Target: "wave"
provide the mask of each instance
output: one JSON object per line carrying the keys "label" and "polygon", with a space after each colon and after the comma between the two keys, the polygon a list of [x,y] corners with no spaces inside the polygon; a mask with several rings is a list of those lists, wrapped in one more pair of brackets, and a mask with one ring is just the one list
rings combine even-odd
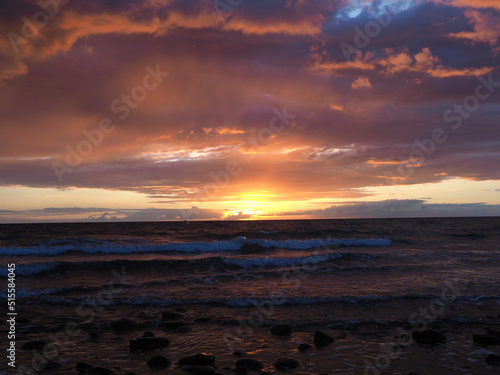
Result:
{"label": "wave", "polygon": [[52,246],[47,243],[36,246],[18,247],[6,247],[0,248],[0,255],[57,255],[69,252],[75,251],[87,253],[120,253],[124,254],[131,253],[164,252],[218,252],[239,250],[247,246],[252,246],[265,249],[274,248],[278,248],[294,250],[303,250],[322,247],[331,246],[339,247],[343,246],[354,247],[369,247],[390,246],[392,241],[386,238],[370,239],[338,239],[330,238],[326,239],[286,240],[256,239],[249,239],[245,237],[238,237],[230,240],[203,242],[201,241],[182,243],[146,244],[111,244],[104,242],[98,242],[94,245],[86,243],[76,242],[72,242],[62,245],[58,245]]}
{"label": "wave", "polygon": [[[46,271],[51,271],[55,269],[61,263],[57,262],[47,262],[43,263],[39,263],[21,264],[16,264],[15,270],[15,274],[19,276],[25,276],[39,274]],[[0,276],[7,276],[8,272],[9,272],[7,268],[0,268]]]}
{"label": "wave", "polygon": [[[166,274],[184,274],[193,275],[197,272],[206,271],[223,273],[227,271],[269,269],[287,267],[310,267],[314,265],[321,265],[329,270],[333,267],[340,272],[366,271],[376,269],[373,265],[362,267],[347,267],[344,263],[353,260],[362,260],[380,258],[381,254],[373,254],[346,252],[322,252],[315,254],[300,256],[279,256],[249,257],[243,258],[239,257],[211,256],[200,258],[145,259],[133,260],[127,259],[97,260],[63,261],[17,265],[16,276],[26,276],[44,274],[61,274],[80,271],[103,272],[108,273],[113,269],[122,269],[133,270],[137,272],[154,270]],[[330,263],[341,259],[341,263]],[[7,268],[0,271],[6,274]]]}

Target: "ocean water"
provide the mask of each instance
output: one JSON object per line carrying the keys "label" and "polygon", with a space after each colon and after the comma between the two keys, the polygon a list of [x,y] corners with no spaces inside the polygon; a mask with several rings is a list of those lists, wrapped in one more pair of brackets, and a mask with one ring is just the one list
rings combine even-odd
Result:
{"label": "ocean water", "polygon": [[[48,326],[71,320],[105,326],[112,320],[127,318],[148,320],[153,327],[158,327],[158,315],[162,311],[176,309],[186,313],[188,326],[202,316],[214,322],[203,328],[192,327],[198,334],[185,336],[174,356],[201,350],[226,355],[239,347],[255,354],[260,352],[250,344],[255,340],[263,347],[272,339],[251,338],[276,323],[285,322],[298,330],[302,327],[325,327],[331,330],[367,324],[373,332],[383,326],[415,328],[411,320],[434,301],[427,323],[497,324],[500,316],[500,218],[431,218],[425,219],[384,219],[194,222],[30,224],[1,225],[0,230],[0,276],[6,281],[8,263],[16,264],[16,306],[24,316],[44,316]],[[338,365],[348,373],[363,373],[364,361],[351,359]],[[75,340],[70,358],[89,356],[89,351],[78,349],[82,337]],[[109,359],[115,349],[115,344],[102,347],[100,360]],[[136,369],[131,358],[115,359],[121,368]],[[365,357],[374,359],[378,352],[366,343]],[[322,367],[304,364],[301,373],[313,373]],[[6,299],[8,286],[4,282],[0,288],[0,296]],[[216,337],[200,348],[200,337]],[[471,351],[468,345],[455,347],[457,353]],[[488,373],[482,369],[463,373]],[[23,339],[44,337],[26,334]],[[352,340],[346,342],[345,348],[354,346]],[[297,340],[306,340],[307,330]],[[472,355],[470,363],[479,360]]]}
{"label": "ocean water", "polygon": [[[275,299],[278,304],[317,304],[339,301],[359,301],[427,297],[439,294],[448,282],[460,288],[461,300],[500,299],[499,281],[500,277],[500,220],[496,218],[445,218],[441,219],[392,219],[281,221],[126,223],[6,225],[0,230],[10,238],[1,242],[0,253],[1,264],[15,263],[18,280],[17,298],[25,303],[44,302],[59,304],[78,304],[92,294],[106,287],[107,283],[121,275],[124,287],[114,291],[104,304],[155,305],[166,306],[209,302],[234,306],[250,306],[257,302]],[[5,266],[0,271],[0,275],[6,276],[7,270]],[[7,291],[4,287],[0,293],[4,298]]]}

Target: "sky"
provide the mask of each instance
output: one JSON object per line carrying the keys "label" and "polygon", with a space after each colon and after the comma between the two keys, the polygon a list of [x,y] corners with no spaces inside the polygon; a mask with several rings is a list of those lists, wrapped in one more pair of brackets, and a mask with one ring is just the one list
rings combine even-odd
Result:
{"label": "sky", "polygon": [[496,0],[140,0],[5,0],[0,5],[0,223],[82,221],[229,220],[321,218],[457,216],[500,216],[500,68],[500,3]]}

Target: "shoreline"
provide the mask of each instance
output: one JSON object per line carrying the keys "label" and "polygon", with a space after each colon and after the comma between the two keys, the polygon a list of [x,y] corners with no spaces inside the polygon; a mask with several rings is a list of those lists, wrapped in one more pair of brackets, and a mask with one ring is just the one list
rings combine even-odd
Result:
{"label": "shoreline", "polygon": [[[477,316],[469,322],[453,322],[448,319],[438,319],[427,327],[444,334],[448,340],[444,344],[432,345],[419,344],[411,340],[397,343],[402,330],[412,333],[414,327],[403,320],[385,324],[376,320],[348,324],[325,324],[326,320],[306,323],[311,316],[339,312],[345,308],[337,304],[314,306],[277,306],[272,316],[253,326],[250,333],[242,329],[242,317],[250,317],[255,308],[202,306],[172,306],[168,308],[127,306],[104,306],[93,322],[86,322],[74,314],[74,307],[55,307],[50,305],[32,303],[20,309],[18,322],[17,365],[29,367],[32,361],[42,363],[37,353],[49,353],[50,366],[59,366],[42,373],[57,374],[75,373],[78,361],[112,370],[115,374],[152,373],[146,362],[156,355],[163,355],[172,363],[168,368],[154,373],[189,374],[175,364],[183,357],[201,353],[209,353],[215,355],[215,373],[234,374],[236,361],[244,358],[257,359],[268,373],[283,373],[273,366],[276,359],[283,357],[296,360],[299,367],[284,372],[296,374],[408,374],[412,372],[430,375],[453,373],[486,375],[498,373],[499,367],[488,365],[485,361],[487,354],[500,354],[499,345],[485,346],[473,342],[473,335],[500,329],[500,316],[489,315]],[[130,351],[130,341],[142,336],[149,331],[159,338],[166,338],[171,342],[167,347],[149,351]],[[314,333],[319,330],[335,338],[334,342],[322,348],[315,348]],[[289,324],[292,332],[290,336],[277,336],[270,331],[273,326],[280,323]],[[390,314],[398,306],[392,305],[371,304],[373,314]],[[38,340],[46,341],[48,346],[22,350],[22,346]],[[75,337],[64,335],[66,322],[75,322]],[[303,352],[298,350],[299,344],[310,344],[312,348]],[[0,370],[10,374],[17,373],[2,364]],[[6,322],[2,322],[1,330],[6,332]],[[165,320],[162,312],[170,312]],[[227,340],[238,336],[242,340]],[[476,309],[470,308],[472,318]]]}

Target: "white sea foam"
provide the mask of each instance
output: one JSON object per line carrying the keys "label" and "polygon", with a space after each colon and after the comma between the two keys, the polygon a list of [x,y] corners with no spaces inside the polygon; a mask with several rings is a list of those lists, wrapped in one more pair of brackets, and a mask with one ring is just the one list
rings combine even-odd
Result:
{"label": "white sea foam", "polygon": [[346,246],[369,247],[390,246],[391,242],[388,238],[370,239],[319,239],[291,240],[249,239],[241,236],[230,240],[204,242],[200,241],[184,243],[172,243],[148,245],[142,244],[135,244],[122,245],[98,243],[95,245],[87,245],[76,242],[58,246],[47,246],[47,244],[42,244],[38,246],[22,247],[8,247],[0,248],[0,255],[35,255],[39,254],[48,255],[56,255],[71,251],[79,251],[87,253],[135,253],[175,251],[180,252],[214,252],[238,250],[246,246],[258,246],[264,248],[279,248],[297,250],[302,250],[328,246]]}

